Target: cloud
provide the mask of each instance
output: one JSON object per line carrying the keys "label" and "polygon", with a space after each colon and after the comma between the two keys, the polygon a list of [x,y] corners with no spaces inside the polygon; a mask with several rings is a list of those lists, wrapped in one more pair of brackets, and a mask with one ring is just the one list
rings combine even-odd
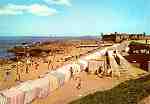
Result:
{"label": "cloud", "polygon": [[39,16],[51,16],[57,14],[57,11],[55,9],[51,8],[47,7],[49,6],[37,4],[27,5],[21,5],[9,4],[0,8],[0,15],[20,15],[26,13],[28,13]]}
{"label": "cloud", "polygon": [[44,0],[46,3],[51,4],[59,5],[72,6],[71,2],[70,1],[72,0]]}

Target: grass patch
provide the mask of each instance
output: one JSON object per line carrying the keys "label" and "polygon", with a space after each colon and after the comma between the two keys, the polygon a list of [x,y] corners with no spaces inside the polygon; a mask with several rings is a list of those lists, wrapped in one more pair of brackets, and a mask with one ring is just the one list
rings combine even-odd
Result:
{"label": "grass patch", "polygon": [[136,79],[134,79],[123,82],[117,86],[109,90],[105,91],[100,91],[93,94],[90,94],[82,98],[72,102],[69,104],[136,104],[144,98],[148,96],[149,94],[150,96],[150,75],[149,75]]}
{"label": "grass patch", "polygon": [[[130,45],[131,43],[135,44],[133,43],[137,44],[135,43],[140,44],[146,44],[146,40],[133,40],[129,41]],[[150,40],[147,40],[147,44],[150,44]]]}

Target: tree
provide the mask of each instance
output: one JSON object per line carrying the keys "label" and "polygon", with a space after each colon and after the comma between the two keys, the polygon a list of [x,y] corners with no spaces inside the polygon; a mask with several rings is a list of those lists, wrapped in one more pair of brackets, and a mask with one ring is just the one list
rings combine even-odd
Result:
{"label": "tree", "polygon": [[101,38],[103,41],[104,44],[103,36],[105,35],[102,33],[101,33]]}
{"label": "tree", "polygon": [[102,32],[101,34],[101,38],[103,38],[104,34]]}
{"label": "tree", "polygon": [[144,31],[143,34],[144,38],[146,34]]}

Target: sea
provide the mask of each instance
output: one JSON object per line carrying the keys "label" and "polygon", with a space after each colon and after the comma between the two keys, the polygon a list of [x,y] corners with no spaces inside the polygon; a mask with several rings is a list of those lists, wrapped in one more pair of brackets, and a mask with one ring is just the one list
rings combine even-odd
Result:
{"label": "sea", "polygon": [[31,37],[33,36],[0,36],[0,58],[12,58],[16,56],[14,54],[7,51],[9,49],[15,46],[21,45],[23,43],[34,43],[39,42],[52,41],[59,40],[70,39],[68,40],[73,39],[94,39],[98,38],[94,36],[95,37],[91,36],[93,37],[89,36],[75,37],[51,37],[37,36]]}
{"label": "sea", "polygon": [[11,58],[16,56],[14,54],[7,51],[9,49],[15,46],[21,45],[23,43],[30,43],[33,44],[31,43],[41,42],[48,41],[59,40],[63,38],[53,37],[38,37],[24,36],[0,36],[0,58]]}

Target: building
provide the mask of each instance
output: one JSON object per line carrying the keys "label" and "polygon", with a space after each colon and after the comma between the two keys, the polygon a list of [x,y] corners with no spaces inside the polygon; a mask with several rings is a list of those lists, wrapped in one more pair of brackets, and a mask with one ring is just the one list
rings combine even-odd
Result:
{"label": "building", "polygon": [[124,40],[139,40],[146,39],[146,35],[145,37],[146,34],[145,33],[141,34],[136,33],[138,34],[132,34],[122,33],[118,33],[116,32],[114,33],[103,35],[102,36],[102,40],[105,41],[110,41],[118,43],[123,41]]}

